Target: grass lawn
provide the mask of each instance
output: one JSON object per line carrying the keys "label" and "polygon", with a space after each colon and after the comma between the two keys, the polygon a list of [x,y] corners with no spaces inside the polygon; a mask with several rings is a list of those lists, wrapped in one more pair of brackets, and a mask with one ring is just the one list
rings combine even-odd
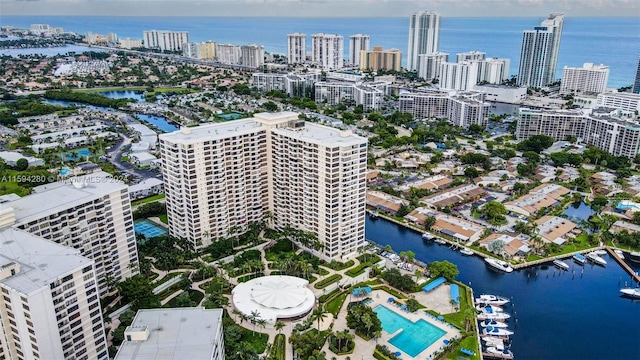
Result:
{"label": "grass lawn", "polygon": [[[477,338],[474,336],[468,336],[461,341],[459,346],[454,349],[451,354],[446,357],[449,359],[475,359],[480,360],[481,357],[477,350],[478,346]],[[474,351],[475,354],[472,356],[460,353],[460,349],[465,348]]]}
{"label": "grass lawn", "polygon": [[272,348],[271,353],[272,357],[276,359],[277,360],[284,360],[286,356],[286,336],[283,334],[277,334],[274,339],[274,344]]}
{"label": "grass lawn", "polygon": [[331,284],[332,284],[341,280],[342,279],[342,275],[338,274],[334,274],[316,283],[314,286],[317,289],[321,289],[325,288]]}
{"label": "grass lawn", "polygon": [[177,276],[179,276],[183,274],[180,272],[176,272],[174,273],[170,273],[165,276],[153,284],[156,286],[156,287],[160,285]]}
{"label": "grass lawn", "polygon": [[[242,336],[240,340],[246,342],[249,347],[256,351],[256,353],[260,354],[264,352],[268,341],[268,334],[257,332],[258,328],[256,324],[256,333],[252,329],[242,328],[243,330]],[[250,326],[253,328],[253,325]]]}
{"label": "grass lawn", "polygon": [[146,198],[140,199],[132,202],[131,205],[134,206],[159,200],[165,198],[165,194],[160,194],[152,196]]}
{"label": "grass lawn", "polygon": [[159,220],[165,224],[168,224],[168,218],[167,214],[161,214],[159,216],[158,214],[158,218],[161,219]]}
{"label": "grass lawn", "polygon": [[328,302],[324,305],[324,308],[327,312],[332,313],[335,319],[348,295],[348,292],[345,292],[340,295],[332,300]]}

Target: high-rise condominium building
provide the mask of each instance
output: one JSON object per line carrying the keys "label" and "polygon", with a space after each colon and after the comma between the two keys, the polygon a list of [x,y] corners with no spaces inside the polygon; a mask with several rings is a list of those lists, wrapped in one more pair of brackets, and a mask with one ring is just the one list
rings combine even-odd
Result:
{"label": "high-rise condominium building", "polygon": [[407,63],[407,69],[412,71],[418,69],[418,56],[421,54],[428,54],[438,52],[438,48],[440,27],[440,14],[432,11],[423,11],[413,14],[410,18],[408,40]]}
{"label": "high-rise condominium building", "polygon": [[312,35],[312,61],[324,69],[339,69],[343,67],[344,55],[344,41],[343,36],[335,34],[329,34],[320,33]]}
{"label": "high-rise condominium building", "polygon": [[477,61],[463,61],[465,62],[451,63],[447,62],[442,64],[440,69],[439,84],[440,88],[452,90],[471,90],[476,83],[477,85],[478,73],[478,68],[479,66]]}
{"label": "high-rise condominium building", "polygon": [[140,48],[144,47],[143,46],[142,40],[138,39],[135,39],[126,38],[122,39],[119,39],[119,47],[126,49]]}
{"label": "high-rise condominium building", "polygon": [[384,49],[380,46],[376,46],[370,51],[361,51],[359,67],[362,70],[371,70],[375,71],[382,70],[391,70],[400,71],[401,67],[402,53],[397,49],[382,50]]}
{"label": "high-rise condominium building", "polygon": [[313,93],[314,83],[321,80],[321,72],[309,72],[305,73],[290,73],[286,74],[270,73],[253,73],[252,78],[252,86],[256,87],[258,90],[266,92],[273,90],[277,90],[282,91],[292,97],[302,97],[309,96]]}
{"label": "high-rise condominium building", "polygon": [[486,56],[486,53],[477,51],[468,51],[470,52],[457,53],[456,56],[456,62],[473,61],[481,61],[485,60]]}
{"label": "high-rise condominium building", "polygon": [[601,93],[597,95],[597,99],[596,101],[598,106],[620,109],[623,111],[633,112],[640,111],[640,94],[638,94],[619,92],[621,93]]}
{"label": "high-rise condominium building", "polygon": [[217,59],[220,63],[224,64],[233,65],[239,65],[241,62],[241,47],[231,44],[217,44],[216,49]]}
{"label": "high-rise condominium building", "polygon": [[595,65],[592,63],[584,63],[582,68],[574,67],[570,67],[564,66],[560,90],[560,94],[578,93],[597,94],[605,91],[607,86],[609,71],[609,67],[604,65]]}
{"label": "high-rise condominium building", "polygon": [[211,41],[197,43],[191,42],[183,45],[183,56],[188,58],[199,59],[212,60],[216,58],[216,42]]}
{"label": "high-rise condominium building", "polygon": [[156,30],[143,31],[144,48],[152,48],[159,49],[163,51],[180,51],[183,49],[183,45],[189,42],[189,36],[187,31],[178,31]]}
{"label": "high-rise condominium building", "polygon": [[359,66],[361,62],[360,57],[361,51],[368,51],[370,48],[370,39],[369,35],[358,34],[354,35],[351,35],[349,39],[350,40],[349,45],[349,60],[352,66]]}
{"label": "high-rise condominium building", "polygon": [[423,79],[428,80],[432,80],[438,78],[440,74],[440,68],[442,64],[448,61],[449,53],[437,52],[436,53],[422,54],[418,55],[418,76]]}
{"label": "high-rise condominium building", "polygon": [[475,92],[461,92],[463,93],[427,90],[415,91],[405,91],[400,93],[399,106],[401,112],[405,112],[413,114],[414,118],[445,118],[450,120],[454,125],[462,127],[466,129],[472,124],[487,125],[490,111],[490,103],[484,101],[486,94]]}
{"label": "high-rise condominium building", "polygon": [[504,81],[509,79],[510,59],[494,58],[490,58],[479,62],[478,77],[478,83],[500,84]]}
{"label": "high-rise condominium building", "polygon": [[[15,228],[5,228],[0,230],[0,338],[0,359],[108,359],[107,346],[93,261],[81,255],[79,250],[66,246],[62,246]],[[11,224],[11,213],[5,209],[2,214],[4,227]]]}
{"label": "high-rise condominium building", "polygon": [[241,46],[241,64],[244,66],[255,68],[261,67],[264,63],[264,48],[265,47],[253,44],[251,45],[245,45]]}
{"label": "high-rise condominium building", "polygon": [[74,183],[57,182],[35,187],[33,193],[2,205],[12,209],[15,215],[15,227],[65,246],[72,247],[79,250],[82,255],[95,261],[95,269],[100,297],[108,292],[107,279],[121,281],[137,273],[138,257],[129,194],[127,185],[112,178],[109,174],[101,172],[78,178]]}
{"label": "high-rise condominium building", "polygon": [[631,92],[636,94],[640,94],[640,56],[639,56],[636,69],[635,78]]}
{"label": "high-rise condominium building", "polygon": [[288,64],[300,64],[306,62],[306,34],[296,33],[286,35],[288,38]]}
{"label": "high-rise condominium building", "polygon": [[560,43],[563,25],[564,15],[559,13],[552,14],[538,26],[531,30],[524,31],[522,43],[517,81],[518,85],[532,87],[542,87],[554,82]]}
{"label": "high-rise condominium building", "polygon": [[337,82],[333,81],[328,82],[323,81],[315,83],[315,101],[319,104],[335,105],[348,103],[352,103],[356,105],[360,105],[366,110],[379,110],[382,104],[384,96],[387,92],[389,83],[383,81],[375,82],[351,82],[341,81]]}
{"label": "high-rise condominium building", "polygon": [[273,214],[274,228],[281,229],[288,226],[313,233],[323,246],[319,256],[324,259],[337,259],[353,253],[364,244],[365,182],[367,140],[351,133],[299,120],[297,112],[255,114],[253,118],[182,129],[173,133],[160,135],[167,208],[171,235],[187,239],[197,248],[202,248],[219,238],[228,236],[229,229],[236,227],[243,229],[250,223],[264,220],[268,210]]}

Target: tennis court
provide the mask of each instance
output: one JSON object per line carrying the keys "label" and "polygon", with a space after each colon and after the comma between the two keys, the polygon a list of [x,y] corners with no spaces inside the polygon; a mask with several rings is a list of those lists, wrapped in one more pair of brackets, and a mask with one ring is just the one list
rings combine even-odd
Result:
{"label": "tennis court", "polygon": [[165,235],[168,233],[167,229],[154,223],[146,219],[145,219],[134,222],[134,229],[135,233],[144,235],[147,238],[151,238]]}

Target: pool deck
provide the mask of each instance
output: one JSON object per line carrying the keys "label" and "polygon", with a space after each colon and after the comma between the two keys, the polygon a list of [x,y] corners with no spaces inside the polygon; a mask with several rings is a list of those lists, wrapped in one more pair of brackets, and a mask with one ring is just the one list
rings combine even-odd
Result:
{"label": "pool deck", "polygon": [[[352,354],[341,356],[336,356],[337,359],[346,359],[347,356],[353,359],[372,359],[372,353],[376,344],[384,344],[393,352],[398,351],[402,353],[401,359],[430,359],[435,351],[441,350],[444,346],[443,340],[455,338],[460,336],[460,331],[448,323],[438,320],[423,310],[419,310],[414,313],[407,313],[396,306],[387,302],[388,299],[393,296],[382,290],[374,290],[369,297],[374,300],[367,305],[373,308],[382,305],[411,321],[416,322],[422,319],[443,330],[447,333],[416,356],[412,357],[387,342],[398,333],[390,334],[383,330],[381,337],[376,340],[367,341],[357,336],[355,337],[356,347]],[[439,303],[444,303],[445,299],[450,312],[452,307],[449,303],[449,290],[448,286],[441,286],[441,291],[425,294],[433,299],[426,303],[423,299],[415,298],[421,303],[430,309],[434,309],[431,302],[437,298],[443,297]],[[347,298],[338,316],[334,321],[334,329],[347,329],[346,320],[348,302],[358,300],[355,298]],[[322,349],[328,354],[327,358],[335,356],[328,348],[328,341]],[[329,318],[324,320],[320,327],[323,330],[331,321],[331,315]]]}

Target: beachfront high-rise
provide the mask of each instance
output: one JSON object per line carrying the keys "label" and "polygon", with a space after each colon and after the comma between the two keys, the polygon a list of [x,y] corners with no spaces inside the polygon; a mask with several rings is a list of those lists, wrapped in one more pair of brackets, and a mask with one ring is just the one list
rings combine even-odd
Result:
{"label": "beachfront high-rise", "polygon": [[438,48],[440,27],[440,14],[433,11],[424,11],[413,14],[410,18],[408,40],[407,63],[407,69],[413,71],[418,69],[418,56],[421,54],[428,54],[437,52]]}
{"label": "beachfront high-rise", "polygon": [[264,63],[264,47],[260,45],[253,44],[249,45],[245,45],[241,46],[241,64],[248,67],[257,68],[261,67]]}
{"label": "beachfront high-rise", "polygon": [[448,61],[449,53],[437,52],[436,53],[424,54],[420,54],[418,57],[418,67],[417,71],[420,78],[430,81],[439,77],[440,73],[440,69],[442,64]]}
{"label": "beachfront high-rise", "polygon": [[639,56],[635,75],[635,79],[632,90],[632,93],[640,94],[640,56]]}
{"label": "beachfront high-rise", "polygon": [[340,69],[343,67],[344,57],[344,41],[343,36],[335,34],[330,34],[318,33],[312,35],[312,56],[311,61],[326,70],[331,69]]}
{"label": "beachfront high-rise", "polygon": [[144,48],[158,49],[162,51],[182,51],[184,44],[189,43],[189,36],[187,31],[152,30],[143,31]]}
{"label": "beachfront high-rise", "polygon": [[138,258],[128,186],[103,172],[76,178],[75,183],[57,182],[35,187],[30,195],[2,204],[3,208],[11,211],[15,217],[14,227],[55,242],[62,245],[78,249],[82,255],[95,261],[95,269],[100,297],[108,292],[107,279],[122,281],[138,272]]}
{"label": "beachfront high-rise", "polygon": [[565,66],[563,69],[560,91],[561,94],[579,93],[584,94],[596,94],[604,92],[606,90],[609,74],[609,67],[604,65],[595,65],[592,63],[584,63],[582,67],[569,67]]}
{"label": "beachfront high-rise", "polygon": [[[107,345],[95,273],[94,261],[80,255],[80,250],[58,244],[15,228],[7,227],[0,230],[0,315],[0,359],[108,359]],[[12,221],[10,212],[4,211],[1,216],[3,226],[10,226]]]}
{"label": "beachfront high-rise", "polygon": [[264,220],[269,211],[273,214],[273,224],[278,230],[288,226],[313,233],[323,246],[318,255],[324,259],[339,259],[343,256],[353,254],[364,244],[365,184],[367,140],[352,133],[307,122],[298,118],[297,112],[255,114],[252,118],[182,129],[176,132],[160,135],[167,208],[171,236],[186,238],[197,250],[205,247],[217,239],[228,236],[229,229],[236,228],[245,229],[249,223]]}
{"label": "beachfront high-rise", "polygon": [[361,51],[368,51],[370,48],[370,39],[369,35],[360,34],[350,35],[349,42],[349,62],[354,66],[360,66],[360,55]]}
{"label": "beachfront high-rise", "polygon": [[554,82],[564,18],[564,14],[558,13],[553,13],[538,26],[531,30],[524,31],[521,49],[519,68],[517,79],[517,84],[521,86],[534,87],[542,87]]}
{"label": "beachfront high-rise", "polygon": [[306,34],[297,33],[287,34],[288,42],[288,64],[300,64],[306,62]]}
{"label": "beachfront high-rise", "polygon": [[370,51],[360,51],[360,57],[359,68],[362,70],[370,70],[374,71],[385,70],[401,71],[401,65],[402,53],[397,49],[384,50],[381,46],[376,46]]}

